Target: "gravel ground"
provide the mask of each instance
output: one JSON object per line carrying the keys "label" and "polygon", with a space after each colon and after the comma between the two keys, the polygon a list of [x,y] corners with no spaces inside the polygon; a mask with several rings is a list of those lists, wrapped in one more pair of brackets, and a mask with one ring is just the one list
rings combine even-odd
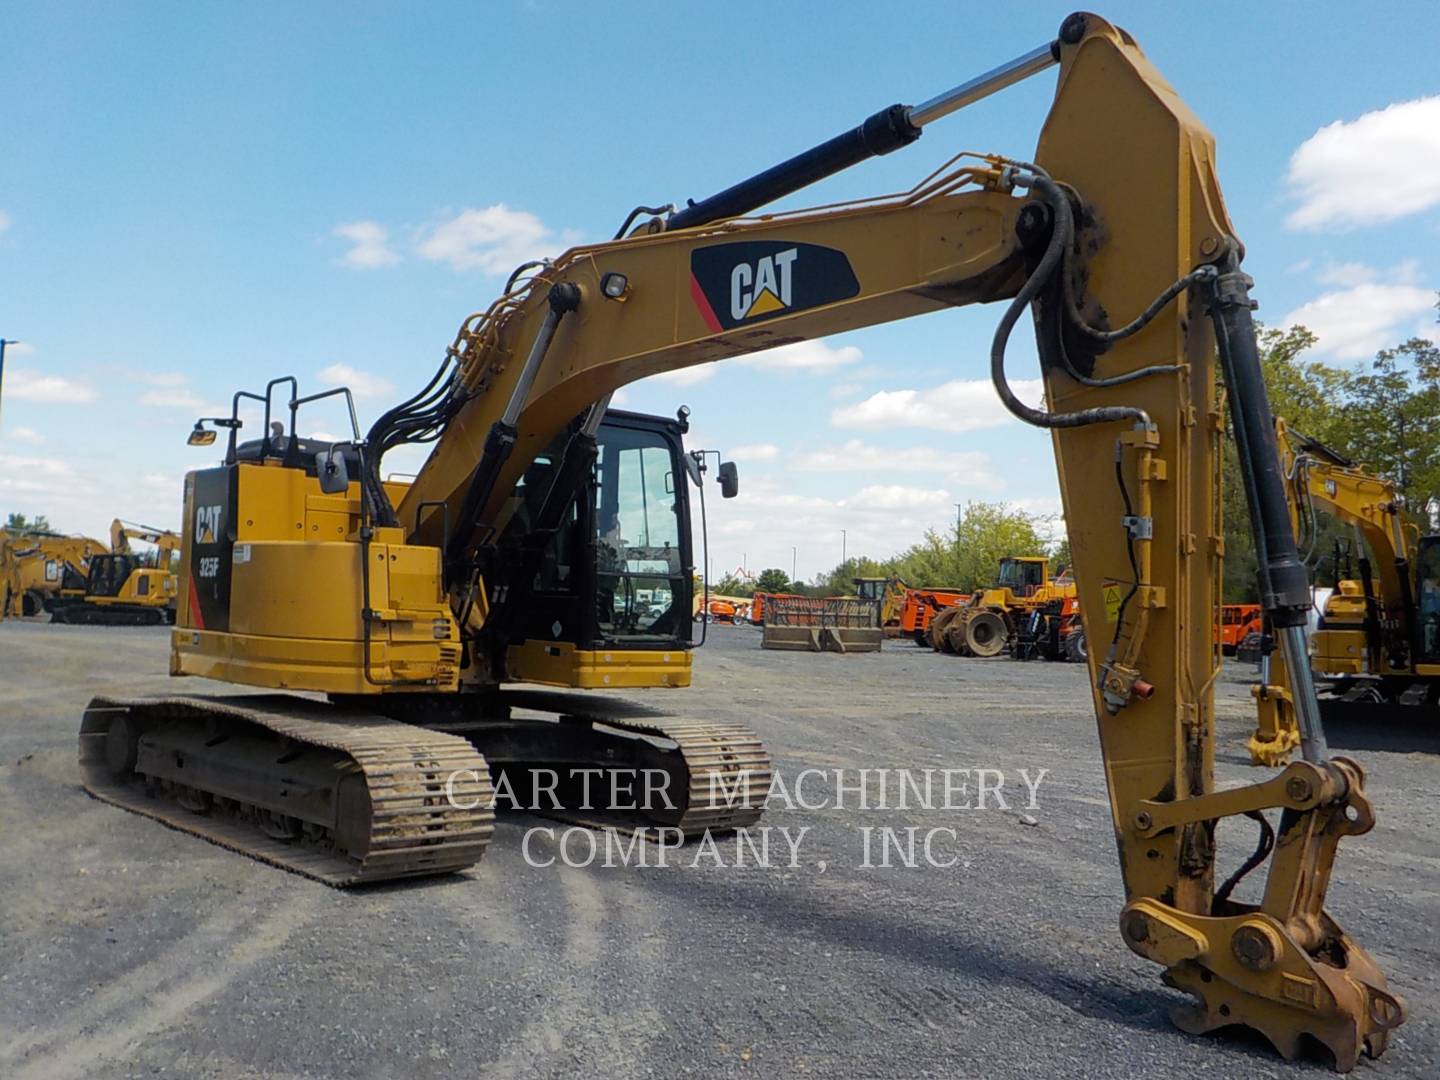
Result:
{"label": "gravel ground", "polygon": [[[87,798],[79,787],[74,744],[81,709],[94,692],[207,691],[215,684],[167,680],[165,631],[5,622],[0,634],[0,1077],[297,1077],[814,1075],[828,1077],[1284,1077],[1327,1074],[1320,1063],[1287,1065],[1256,1041],[1188,1037],[1170,1027],[1164,1010],[1180,998],[1121,943],[1116,923],[1123,898],[1084,672],[1071,665],[958,660],[892,642],[882,654],[850,657],[763,652],[752,628],[713,627],[691,690],[643,697],[673,712],[746,719],[768,743],[787,782],[805,768],[1002,768],[1011,809],[968,813],[890,809],[770,809],[765,824],[808,830],[792,868],[777,834],[772,867],[737,866],[733,841],[705,857],[689,846],[662,867],[532,866],[522,855],[522,840],[544,820],[506,815],[482,864],[465,876],[344,893],[277,871]],[[1369,1074],[1432,1080],[1440,1075],[1440,860],[1435,843],[1440,764],[1432,754],[1364,751],[1380,821],[1373,834],[1342,846],[1330,908],[1409,999],[1412,1018]],[[941,866],[863,868],[863,828],[950,827],[931,851]],[[1221,682],[1220,771],[1226,780],[1251,778],[1242,747],[1250,716],[1242,669]],[[1223,870],[1247,854],[1254,837],[1241,828],[1221,834]],[[1049,769],[1032,811],[1018,786],[1019,769]],[[558,845],[537,833],[530,850],[542,862]]]}

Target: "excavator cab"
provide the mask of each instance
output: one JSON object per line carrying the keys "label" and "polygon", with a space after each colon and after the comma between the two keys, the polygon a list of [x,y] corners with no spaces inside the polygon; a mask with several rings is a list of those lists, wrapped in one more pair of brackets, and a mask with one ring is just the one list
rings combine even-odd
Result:
{"label": "excavator cab", "polygon": [[92,557],[89,567],[87,593],[96,597],[118,597],[132,573],[141,568],[142,564],[138,556],[127,554],[109,554]]}
{"label": "excavator cab", "polygon": [[1047,561],[1043,559],[1015,558],[1003,558],[1000,563],[999,572],[996,583],[996,588],[1008,588],[1018,597],[1029,597],[1048,582]]}
{"label": "excavator cab", "polygon": [[[691,643],[693,569],[687,477],[680,423],[671,419],[610,409],[598,429],[596,458],[589,484],[574,496],[559,526],[548,539],[532,591],[516,628],[517,643],[563,641],[581,650],[687,649]],[[514,492],[518,506],[501,546],[525,542],[560,457],[558,447],[529,466]]]}
{"label": "excavator cab", "polygon": [[1418,623],[1417,659],[1421,662],[1440,663],[1440,535],[1422,537],[1419,541],[1416,564]]}

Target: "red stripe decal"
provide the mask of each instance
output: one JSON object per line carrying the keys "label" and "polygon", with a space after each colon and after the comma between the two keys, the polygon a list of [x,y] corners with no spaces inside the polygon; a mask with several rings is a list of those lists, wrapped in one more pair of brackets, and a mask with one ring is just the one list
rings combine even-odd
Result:
{"label": "red stripe decal", "polygon": [[189,588],[188,593],[190,622],[193,629],[205,630],[203,617],[199,603],[196,585],[192,574],[189,580]]}
{"label": "red stripe decal", "polygon": [[698,281],[692,272],[690,279],[690,289],[692,297],[704,320],[712,332],[719,333],[722,328],[715,314]]}

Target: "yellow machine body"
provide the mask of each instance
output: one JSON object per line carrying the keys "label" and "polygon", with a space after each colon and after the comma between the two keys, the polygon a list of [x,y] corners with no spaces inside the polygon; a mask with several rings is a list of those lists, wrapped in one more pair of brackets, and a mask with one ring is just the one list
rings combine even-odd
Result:
{"label": "yellow machine body", "polygon": [[[406,542],[402,528],[379,528],[367,546],[360,541],[360,484],[351,482],[345,494],[325,494],[317,479],[276,459],[241,463],[189,474],[185,492],[185,542],[181,549],[179,611],[172,637],[171,673],[273,688],[353,695],[458,691],[461,684],[460,630],[444,589],[440,549]],[[510,648],[506,680],[585,689],[689,686],[692,658],[687,650],[584,650],[563,642],[530,641]],[[229,564],[206,552],[228,530]],[[391,497],[399,502],[409,485],[387,481]],[[374,612],[368,649],[362,610]]]}

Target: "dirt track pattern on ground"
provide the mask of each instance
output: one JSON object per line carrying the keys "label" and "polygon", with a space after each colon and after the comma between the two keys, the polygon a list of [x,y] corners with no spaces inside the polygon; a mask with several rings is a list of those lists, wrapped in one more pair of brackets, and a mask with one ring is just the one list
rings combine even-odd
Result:
{"label": "dirt track pattern on ground", "polygon": [[[80,789],[74,746],[81,710],[94,693],[206,692],[217,684],[167,679],[165,630],[73,627],[9,621],[0,634],[0,1076],[656,1076],[736,1073],[838,1077],[1278,1077],[1330,1075],[1322,1064],[1286,1064],[1257,1042],[1181,1035],[1164,1014],[1179,999],[1119,938],[1120,881],[1084,671],[1074,665],[954,659],[893,641],[878,655],[764,653],[752,628],[712,627],[691,689],[631,696],[674,712],[746,720],[768,743],[787,782],[805,769],[966,768],[1049,770],[1032,811],[1012,786],[1008,811],[879,810],[771,808],[763,824],[806,832],[796,867],[736,867],[733,841],[718,844],[723,868],[685,848],[665,868],[529,866],[521,851],[528,828],[563,828],[531,816],[503,816],[484,863],[466,876],[344,893],[272,869],[87,798]],[[1372,834],[1342,846],[1329,906],[1410,1001],[1412,1017],[1381,1062],[1360,1066],[1365,1075],[1433,1080],[1440,1072],[1440,849],[1440,757],[1365,751],[1380,823]],[[862,868],[861,828],[954,827],[932,853],[954,867]],[[1249,705],[1241,668],[1220,683],[1221,780],[1244,781]],[[1221,832],[1222,873],[1241,861],[1255,838],[1241,827]],[[530,852],[543,861],[557,846],[538,834]]]}

